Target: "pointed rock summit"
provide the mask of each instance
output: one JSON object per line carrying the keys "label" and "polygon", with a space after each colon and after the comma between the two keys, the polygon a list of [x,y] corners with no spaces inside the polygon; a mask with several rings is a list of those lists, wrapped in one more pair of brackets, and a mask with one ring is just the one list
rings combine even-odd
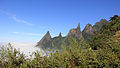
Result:
{"label": "pointed rock summit", "polygon": [[98,23],[97,21],[93,27],[95,31],[96,34],[100,29],[101,29],[103,25],[107,24],[109,22],[105,19],[101,19]]}
{"label": "pointed rock summit", "polygon": [[37,46],[43,47],[44,45],[48,44],[51,40],[51,36],[49,32],[49,30],[44,36],[38,43]]}
{"label": "pointed rock summit", "polygon": [[61,32],[59,33],[59,37],[62,37]]}
{"label": "pointed rock summit", "polygon": [[80,24],[79,22],[77,28],[73,29],[70,30],[67,36],[72,36],[78,38],[80,40],[82,37],[82,32],[80,30]]}
{"label": "pointed rock summit", "polygon": [[[43,38],[40,40],[36,46],[43,48],[47,48],[52,49],[52,45],[56,45],[54,46],[59,49],[59,47],[60,49],[62,44],[63,44],[67,45],[66,46],[70,44],[69,40],[71,37],[75,38],[77,42],[79,42],[83,39],[88,42],[89,42],[92,37],[97,33],[98,33],[102,26],[106,24],[107,22],[108,24],[108,21],[104,19],[103,19],[98,22],[93,26],[91,24],[87,24],[83,31],[81,33],[80,24],[79,22],[77,27],[72,29],[68,32],[67,36],[63,37],[62,38],[61,31],[57,37],[55,37],[51,38],[51,36],[49,32],[49,31],[45,34]],[[119,27],[118,29],[120,29]]]}
{"label": "pointed rock summit", "polygon": [[84,32],[89,34],[94,35],[94,31],[95,31],[92,26],[91,24],[87,24],[83,31]]}
{"label": "pointed rock summit", "polygon": [[82,32],[82,34],[85,40],[88,41],[92,38],[91,37],[95,34],[95,31],[91,24],[87,24]]}
{"label": "pointed rock summit", "polygon": [[78,26],[77,28],[80,32],[80,23],[78,23]]}

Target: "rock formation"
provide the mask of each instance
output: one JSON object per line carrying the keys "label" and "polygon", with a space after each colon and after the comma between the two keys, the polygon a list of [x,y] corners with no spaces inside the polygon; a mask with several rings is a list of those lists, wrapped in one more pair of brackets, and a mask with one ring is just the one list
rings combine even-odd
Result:
{"label": "rock formation", "polygon": [[58,37],[62,37],[61,32],[60,32]]}
{"label": "rock formation", "polygon": [[71,29],[66,37],[62,37],[61,33],[61,31],[57,37],[51,38],[49,31],[45,34],[45,36],[39,41],[37,45],[38,47],[47,48],[51,48],[52,46],[52,44],[54,44],[56,48],[57,46],[58,49],[62,47],[61,46],[63,43],[68,44],[69,39],[68,41],[68,39],[71,37],[75,38],[79,41],[80,41],[82,37],[82,33],[80,29],[80,24],[79,22],[77,28],[73,29]]}
{"label": "rock formation", "polygon": [[65,37],[62,37],[61,33],[61,31],[57,37],[51,38],[51,36],[48,30],[48,32],[47,32],[43,38],[39,41],[37,45],[38,47],[47,48],[52,48],[52,44],[53,45],[57,48],[60,49],[62,44],[70,45],[69,44],[69,38],[71,37],[75,38],[77,42],[80,42],[82,38],[86,41],[89,41],[101,28],[104,24],[108,23],[108,21],[104,19],[100,20],[100,22],[97,22],[93,27],[91,24],[87,24],[83,31],[81,33],[80,24],[79,22],[77,28],[71,29]]}
{"label": "rock formation", "polygon": [[45,47],[44,46],[49,44],[51,40],[51,36],[49,32],[49,30],[44,36],[38,43],[37,46],[41,47]]}
{"label": "rock formation", "polygon": [[92,26],[91,24],[87,24],[83,31],[86,33],[93,35],[94,35],[94,31],[95,31]]}
{"label": "rock formation", "polygon": [[101,19],[98,23],[97,21],[93,27],[95,31],[96,34],[102,27],[104,25],[109,22],[105,19]]}
{"label": "rock formation", "polygon": [[94,34],[95,34],[95,30],[93,28],[91,24],[87,24],[82,32],[82,34],[85,40],[88,41],[89,41]]}
{"label": "rock formation", "polygon": [[80,24],[79,22],[77,28],[73,29],[70,30],[67,36],[70,37],[71,36],[76,38],[80,40],[82,37],[82,33],[80,29]]}

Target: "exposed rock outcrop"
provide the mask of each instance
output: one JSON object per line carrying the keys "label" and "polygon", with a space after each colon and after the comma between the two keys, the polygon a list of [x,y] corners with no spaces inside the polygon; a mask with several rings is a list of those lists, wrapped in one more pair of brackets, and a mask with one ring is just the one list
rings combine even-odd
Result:
{"label": "exposed rock outcrop", "polygon": [[71,29],[65,37],[62,37],[61,33],[61,31],[57,37],[51,38],[51,36],[49,32],[49,30],[42,39],[38,42],[37,46],[43,48],[52,48],[52,45],[55,45],[56,48],[60,49],[62,44],[70,45],[69,44],[69,38],[71,37],[75,38],[77,42],[80,42],[82,38],[86,41],[89,41],[101,28],[101,27],[107,23],[108,23],[108,21],[104,19],[101,19],[99,23],[98,21],[93,27],[91,24],[87,24],[83,31],[81,33],[80,24],[79,22],[77,28]]}
{"label": "exposed rock outcrop", "polygon": [[67,36],[68,37],[70,37],[71,36],[76,38],[80,40],[82,37],[82,33],[80,29],[80,22],[77,27],[78,28],[72,29],[70,30]]}
{"label": "exposed rock outcrop", "polygon": [[84,32],[89,34],[94,35],[94,31],[95,31],[92,26],[91,24],[87,24],[84,30],[83,29]]}
{"label": "exposed rock outcrop", "polygon": [[70,43],[69,39],[70,37],[75,38],[77,42],[81,42],[80,41],[83,36],[82,37],[82,33],[80,29],[80,24],[79,22],[77,28],[72,29],[69,31],[67,36],[66,36],[64,41],[66,45],[69,45]]}
{"label": "exposed rock outcrop", "polygon": [[60,32],[58,37],[62,37],[61,32]]}
{"label": "exposed rock outcrop", "polygon": [[109,22],[105,19],[101,19],[98,23],[97,21],[93,27],[95,31],[96,34],[100,29],[101,29],[103,25],[107,24]]}
{"label": "exposed rock outcrop", "polygon": [[51,48],[54,43],[55,47],[59,48],[57,49],[61,48],[61,46],[63,43],[68,44],[69,44],[69,40],[68,40],[72,35],[72,37],[77,39],[77,41],[80,41],[82,37],[82,33],[80,29],[80,22],[77,27],[78,28],[72,29],[71,29],[66,37],[62,37],[61,33],[61,31],[57,37],[51,38],[49,31],[47,32],[43,38],[39,41],[37,46],[41,47],[42,48]]}
{"label": "exposed rock outcrop", "polygon": [[94,34],[95,34],[95,30],[93,28],[91,24],[87,24],[82,32],[82,34],[85,40],[88,41],[89,41]]}
{"label": "exposed rock outcrop", "polygon": [[44,47],[50,43],[52,39],[51,40],[51,36],[49,32],[49,30],[44,36],[38,43],[37,46],[42,47]]}

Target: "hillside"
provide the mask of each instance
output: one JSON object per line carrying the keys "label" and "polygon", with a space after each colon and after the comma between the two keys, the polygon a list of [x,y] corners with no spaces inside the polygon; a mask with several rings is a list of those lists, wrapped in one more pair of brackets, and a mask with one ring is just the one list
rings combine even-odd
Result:
{"label": "hillside", "polygon": [[82,32],[80,28],[80,24],[79,22],[77,28],[70,29],[68,33],[65,37],[62,37],[61,33],[60,31],[59,36],[53,38],[52,39],[50,34],[49,31],[45,34],[43,38],[40,40],[36,46],[39,47],[44,48],[42,49],[46,48],[44,49],[48,48],[46,49],[52,49],[53,48],[52,45],[55,45],[54,48],[61,49],[61,47],[62,45],[67,46],[69,46],[70,42],[69,40],[71,37],[75,39],[76,39],[76,40],[80,45],[81,43],[79,42],[84,41],[80,39],[84,38],[82,39],[84,39],[85,42],[89,42],[90,39],[97,33],[98,33],[102,26],[108,23],[109,22],[105,19],[101,19],[99,22],[95,23],[96,24],[92,26],[91,24],[87,24],[83,30]]}
{"label": "hillside", "polygon": [[[103,26],[102,27],[98,33],[90,40],[90,44],[92,48],[96,50],[96,49],[100,49],[103,48],[101,49],[107,48],[105,47],[109,45],[110,44],[105,42],[109,42],[111,38],[114,38],[112,37],[116,36],[116,32],[118,31],[117,36],[119,36],[120,24],[120,17],[117,16],[116,18],[116,15],[110,19],[110,22]],[[119,39],[118,38],[118,40],[119,40]],[[114,42],[114,44],[115,44],[115,43]]]}

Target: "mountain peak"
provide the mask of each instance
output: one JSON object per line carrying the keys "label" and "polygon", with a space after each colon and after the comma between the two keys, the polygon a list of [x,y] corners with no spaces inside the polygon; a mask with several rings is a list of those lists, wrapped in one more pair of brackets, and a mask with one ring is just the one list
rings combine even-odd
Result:
{"label": "mountain peak", "polygon": [[89,41],[91,37],[95,34],[94,31],[95,31],[92,26],[92,25],[88,23],[85,27],[83,31],[82,32],[83,36],[87,42],[88,41]]}
{"label": "mountain peak", "polygon": [[94,30],[91,24],[88,23],[85,27],[83,31],[87,33],[94,34]]}
{"label": "mountain peak", "polygon": [[44,36],[38,43],[37,46],[41,46],[41,47],[45,45],[51,41],[51,36],[49,32],[49,30]]}
{"label": "mountain peak", "polygon": [[59,33],[59,37],[62,37],[61,32]]}
{"label": "mountain peak", "polygon": [[80,32],[80,23],[79,21],[77,28]]}
{"label": "mountain peak", "polygon": [[80,30],[80,24],[79,22],[77,28],[71,29],[68,34],[67,36],[72,36],[78,38],[80,40],[82,37],[82,32]]}

